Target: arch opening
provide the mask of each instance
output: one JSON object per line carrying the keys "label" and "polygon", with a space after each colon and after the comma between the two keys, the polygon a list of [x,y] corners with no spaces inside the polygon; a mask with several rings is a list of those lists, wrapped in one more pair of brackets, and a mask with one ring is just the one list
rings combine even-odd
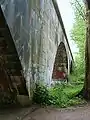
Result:
{"label": "arch opening", "polygon": [[63,42],[62,41],[58,47],[55,59],[54,66],[53,67],[52,80],[55,81],[67,80],[66,75],[67,77],[68,71],[68,59],[66,50],[65,46]]}

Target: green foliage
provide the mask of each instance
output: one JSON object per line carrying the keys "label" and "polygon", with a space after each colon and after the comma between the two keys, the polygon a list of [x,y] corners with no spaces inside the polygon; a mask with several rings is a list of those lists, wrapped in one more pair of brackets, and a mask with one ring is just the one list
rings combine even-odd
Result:
{"label": "green foliage", "polygon": [[[71,80],[75,82],[75,81],[77,82],[84,81],[85,73],[85,56],[84,58],[85,50],[85,35],[86,31],[85,24],[85,18],[84,20],[81,14],[81,13],[85,13],[85,8],[81,0],[78,0],[78,3],[77,0],[71,0],[73,4],[72,5],[72,6],[74,10],[75,16],[75,20],[73,24],[73,27],[71,31],[71,39],[74,40],[77,45],[79,49],[79,51],[76,56],[75,61],[74,71],[71,76]],[[85,14],[82,15],[85,17]]]}
{"label": "green foliage", "polygon": [[78,86],[72,85],[56,85],[56,86],[50,89],[50,94],[54,97],[54,101],[53,99],[52,104],[58,107],[67,107],[72,105],[83,104],[85,101],[80,98],[75,97],[81,90],[83,86],[81,85],[76,85]]}
{"label": "green foliage", "polygon": [[83,18],[81,17],[80,12],[80,10],[83,14],[85,12],[85,8],[81,1],[82,0],[79,0],[79,4],[80,4],[78,7],[76,0],[73,0],[73,2],[72,6],[74,9],[75,16],[75,20],[73,24],[73,27],[71,31],[71,39],[75,41],[78,46],[80,53],[84,54],[82,53],[84,53],[85,43],[85,35],[86,31],[85,24],[86,24]]}
{"label": "green foliage", "polygon": [[79,55],[77,54],[75,61],[74,69],[71,75],[70,74],[70,78],[71,82],[75,82],[79,83],[80,82],[84,82],[85,74],[85,68],[84,57],[83,59],[79,53]]}
{"label": "green foliage", "polygon": [[63,90],[68,97],[68,98],[72,98],[76,96],[81,90],[83,87],[83,85],[82,84],[78,85],[79,84],[75,85],[74,84],[72,85],[67,85],[64,90]]}
{"label": "green foliage", "polygon": [[36,84],[36,88],[33,95],[33,100],[35,103],[45,105],[50,104],[50,100],[51,98],[49,94],[49,92],[46,86],[40,84]]}
{"label": "green foliage", "polygon": [[67,107],[73,105],[81,104],[85,102],[85,101],[80,98],[75,97],[80,91],[82,89],[82,85],[76,85],[78,86],[72,85],[67,85],[61,84],[63,85],[57,84],[59,85],[55,85],[54,87],[48,89],[46,86],[41,85],[37,85],[35,92],[34,91],[33,101],[38,104],[48,105],[52,105],[58,107]]}
{"label": "green foliage", "polygon": [[82,0],[70,0],[70,2],[73,8],[75,15],[75,19],[76,17],[79,18],[83,18],[81,19],[85,20],[85,9],[84,4]]}
{"label": "green foliage", "polygon": [[85,104],[87,102],[84,100],[82,100],[82,98],[75,97],[71,99],[68,101],[69,106],[78,105]]}
{"label": "green foliage", "polygon": [[57,85],[55,86],[48,91],[50,91],[50,95],[53,96],[54,99],[50,102],[52,102],[52,106],[53,105],[61,107],[66,107],[67,106],[68,96],[64,93],[66,92],[63,92],[65,85]]}

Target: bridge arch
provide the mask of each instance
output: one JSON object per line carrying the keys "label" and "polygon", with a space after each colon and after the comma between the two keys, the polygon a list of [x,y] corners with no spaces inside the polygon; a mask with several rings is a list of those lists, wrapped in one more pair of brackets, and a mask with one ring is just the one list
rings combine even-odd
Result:
{"label": "bridge arch", "polygon": [[67,72],[68,70],[68,59],[67,52],[65,46],[63,42],[61,42],[57,49],[57,50],[54,63],[52,76],[52,80],[59,80],[59,76],[56,74],[63,65],[67,68]]}

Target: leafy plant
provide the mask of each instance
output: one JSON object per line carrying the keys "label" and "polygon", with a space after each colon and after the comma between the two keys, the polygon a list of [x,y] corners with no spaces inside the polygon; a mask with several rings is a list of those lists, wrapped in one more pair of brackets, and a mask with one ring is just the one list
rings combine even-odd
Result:
{"label": "leafy plant", "polygon": [[54,99],[50,102],[52,102],[52,106],[53,105],[61,107],[65,107],[67,103],[68,99],[68,98],[64,91],[63,91],[65,88],[64,84],[60,85],[57,85],[50,89],[49,91],[51,96],[53,96]]}
{"label": "leafy plant", "polygon": [[39,85],[36,85],[36,88],[34,92],[33,101],[38,104],[48,105],[52,105],[58,107],[67,107],[72,105],[76,105],[81,103],[85,103],[84,102],[82,99],[75,97],[80,91],[82,87],[82,85],[76,85],[78,86],[72,85],[67,85],[61,84],[63,85],[57,84],[53,87],[48,89],[46,86],[41,85],[37,84]]}
{"label": "leafy plant", "polygon": [[36,84],[36,88],[33,95],[33,101],[38,104],[45,104],[43,105],[47,104],[50,104],[51,98],[49,94],[49,92],[46,86],[40,84]]}

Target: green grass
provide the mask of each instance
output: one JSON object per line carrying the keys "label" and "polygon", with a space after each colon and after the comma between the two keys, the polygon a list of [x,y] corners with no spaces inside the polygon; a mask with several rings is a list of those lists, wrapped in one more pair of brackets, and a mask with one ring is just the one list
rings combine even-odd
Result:
{"label": "green grass", "polygon": [[63,90],[64,93],[70,98],[74,97],[76,95],[80,92],[83,87],[83,84],[79,84],[81,85],[69,85],[65,86],[65,88]]}
{"label": "green grass", "polygon": [[50,91],[50,95],[53,96],[54,99],[52,100],[52,104],[58,107],[68,107],[73,105],[77,105],[85,103],[85,100],[81,98],[76,97],[76,95],[80,92],[83,87],[82,83],[81,85],[58,85],[57,87],[57,85],[49,90]]}

